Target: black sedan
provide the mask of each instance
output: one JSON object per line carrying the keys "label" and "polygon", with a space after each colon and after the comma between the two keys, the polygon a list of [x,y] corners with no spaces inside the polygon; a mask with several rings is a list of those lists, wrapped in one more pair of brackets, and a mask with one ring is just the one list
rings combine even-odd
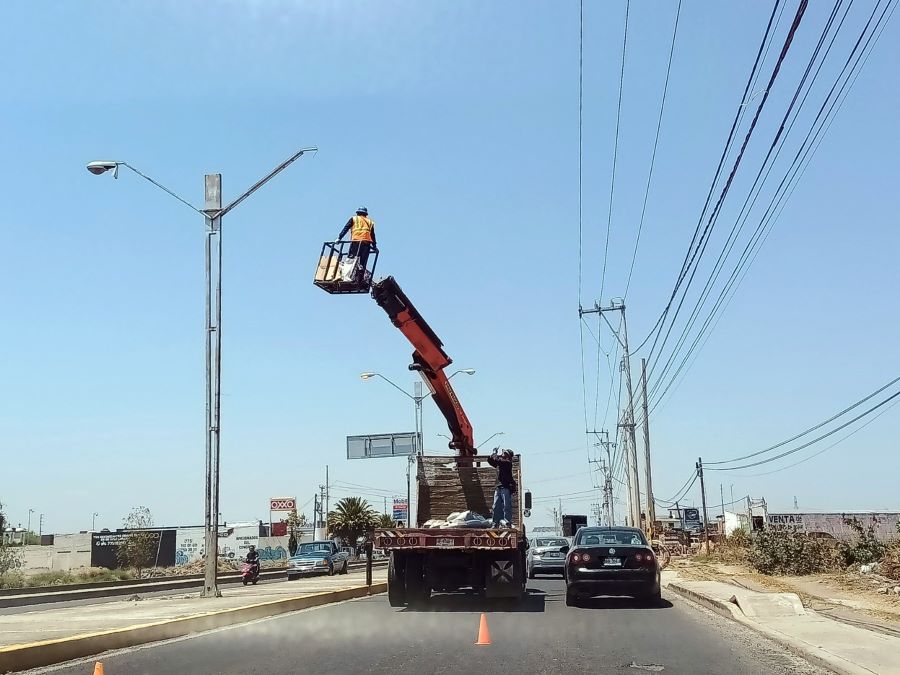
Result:
{"label": "black sedan", "polygon": [[583,527],[577,531],[572,548],[567,551],[565,573],[567,591],[566,604],[573,607],[583,598],[605,595],[622,595],[631,596],[655,603],[661,600],[660,568],[656,557],[642,531],[634,528],[616,527]]}

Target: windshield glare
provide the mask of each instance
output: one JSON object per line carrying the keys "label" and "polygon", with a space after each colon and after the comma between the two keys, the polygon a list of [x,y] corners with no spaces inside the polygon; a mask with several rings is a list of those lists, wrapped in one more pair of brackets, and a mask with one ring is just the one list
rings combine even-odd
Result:
{"label": "windshield glare", "polygon": [[536,539],[534,545],[537,547],[560,547],[568,545],[568,542],[564,539],[556,538],[551,539]]}
{"label": "windshield glare", "polygon": [[329,552],[324,550],[310,548],[305,550],[301,547],[302,548],[297,551],[296,556],[315,557],[327,557],[329,554]]}
{"label": "windshield glare", "polygon": [[615,529],[593,530],[589,530],[581,529],[576,536],[576,545],[585,546],[597,546],[614,545],[625,546],[630,545],[641,546],[646,545],[646,541],[641,533],[633,530],[619,530]]}

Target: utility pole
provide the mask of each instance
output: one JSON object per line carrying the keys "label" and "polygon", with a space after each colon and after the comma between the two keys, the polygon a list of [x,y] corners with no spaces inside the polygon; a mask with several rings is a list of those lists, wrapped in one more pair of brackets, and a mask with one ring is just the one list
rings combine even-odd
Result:
{"label": "utility pole", "polygon": [[[619,426],[623,427],[626,431],[625,440],[626,463],[628,475],[629,501],[630,507],[630,524],[634,527],[641,527],[641,511],[635,429],[634,404],[627,331],[626,315],[624,302],[613,300],[609,307],[603,307],[595,302],[594,308],[589,310],[579,309],[579,315],[596,313],[603,317],[622,347],[623,351],[622,368],[625,373],[628,398],[627,407]],[[606,313],[615,311],[621,312],[622,324],[621,336],[606,317]]]}
{"label": "utility pole", "polygon": [[642,380],[642,397],[643,427],[645,458],[645,480],[647,500],[647,530],[651,539],[654,533],[654,525],[656,520],[655,507],[653,496],[651,471],[649,425],[648,406],[647,375],[646,358],[641,358]]}
{"label": "utility pole", "polygon": [[43,524],[44,518],[44,514],[40,512],[39,517],[39,539],[42,535]]}
{"label": "utility pole", "polygon": [[703,514],[703,525],[706,554],[709,555],[710,551],[708,527],[708,523],[707,506],[705,486],[704,475],[703,471],[702,458],[698,458],[696,466],[701,485],[701,491]]}
{"label": "utility pole", "polygon": [[[330,495],[329,472],[329,468],[326,464],[326,471],[325,494],[325,508],[326,520],[327,518],[327,514],[330,513]],[[326,527],[327,529],[327,522]]]}

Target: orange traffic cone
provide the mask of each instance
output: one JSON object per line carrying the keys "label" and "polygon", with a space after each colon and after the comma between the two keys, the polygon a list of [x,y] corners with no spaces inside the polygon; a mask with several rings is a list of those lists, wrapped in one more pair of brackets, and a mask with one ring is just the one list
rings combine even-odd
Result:
{"label": "orange traffic cone", "polygon": [[478,645],[490,645],[492,644],[488,627],[487,618],[485,613],[481,613],[480,624],[478,638],[475,644]]}
{"label": "orange traffic cone", "polygon": [[96,661],[93,675],[104,675],[104,667],[102,662],[97,662]]}

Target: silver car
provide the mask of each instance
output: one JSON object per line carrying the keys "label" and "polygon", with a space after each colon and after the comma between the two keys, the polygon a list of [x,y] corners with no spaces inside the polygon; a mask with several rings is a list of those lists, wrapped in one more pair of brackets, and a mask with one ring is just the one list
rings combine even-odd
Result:
{"label": "silver car", "polygon": [[569,545],[569,541],[563,537],[538,537],[531,540],[527,558],[527,571],[529,579],[534,579],[537,573],[552,573],[564,576],[566,555],[561,551],[562,547]]}

